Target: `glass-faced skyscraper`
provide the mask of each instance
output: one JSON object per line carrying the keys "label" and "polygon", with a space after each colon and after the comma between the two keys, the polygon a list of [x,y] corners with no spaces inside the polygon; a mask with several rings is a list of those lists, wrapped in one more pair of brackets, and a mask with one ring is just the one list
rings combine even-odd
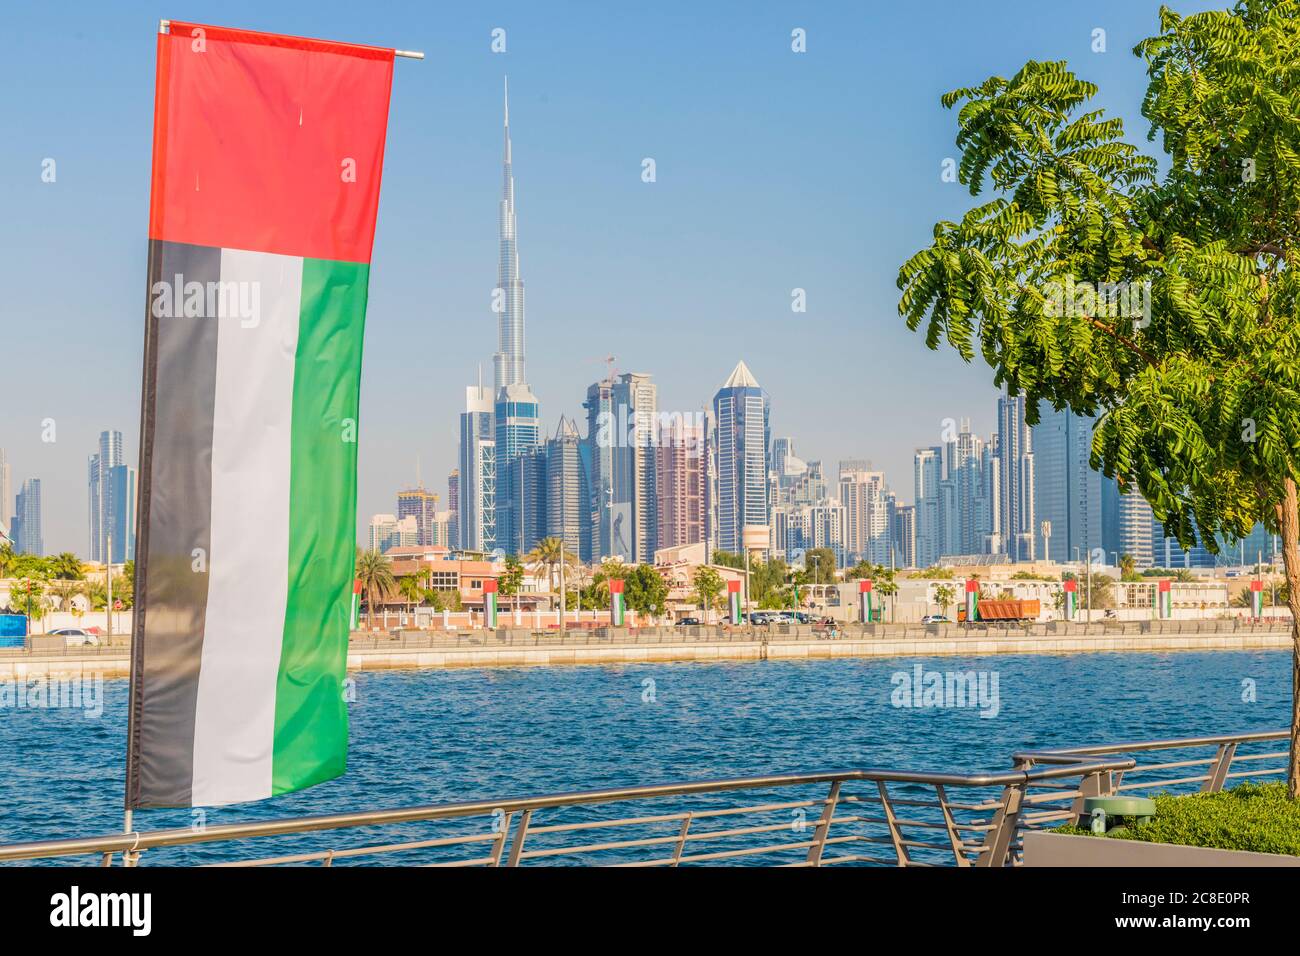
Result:
{"label": "glass-faced skyscraper", "polygon": [[717,480],[716,485],[717,547],[723,551],[740,552],[743,547],[743,531],[746,526],[770,526],[770,503],[768,497],[768,451],[770,439],[770,400],[742,360],[713,398],[714,428],[713,443],[716,456]]}

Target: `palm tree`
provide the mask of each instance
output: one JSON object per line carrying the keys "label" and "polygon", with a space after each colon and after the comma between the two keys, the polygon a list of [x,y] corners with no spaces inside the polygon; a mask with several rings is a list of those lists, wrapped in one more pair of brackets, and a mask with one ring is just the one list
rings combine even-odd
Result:
{"label": "palm tree", "polygon": [[83,589],[81,582],[57,577],[50,584],[50,594],[58,599],[59,610],[64,611],[69,610],[71,599],[81,594]]}
{"label": "palm tree", "polygon": [[366,595],[367,611],[367,625],[373,627],[374,600],[377,592],[381,596],[388,594],[395,586],[391,559],[375,551],[360,551],[356,561],[356,577],[360,582]]}
{"label": "palm tree", "polygon": [[563,541],[558,537],[547,537],[540,540],[527,556],[527,560],[545,567],[548,574],[548,589],[551,593],[555,593],[555,571],[561,561],[561,555],[563,548]]}
{"label": "palm tree", "polygon": [[418,571],[414,574],[402,576],[398,584],[398,590],[411,604],[412,608],[422,602],[425,597],[425,592],[420,579],[420,575]]}
{"label": "palm tree", "polygon": [[63,580],[82,580],[85,576],[81,560],[74,554],[70,552],[64,552],[49,559],[49,567],[52,578]]}

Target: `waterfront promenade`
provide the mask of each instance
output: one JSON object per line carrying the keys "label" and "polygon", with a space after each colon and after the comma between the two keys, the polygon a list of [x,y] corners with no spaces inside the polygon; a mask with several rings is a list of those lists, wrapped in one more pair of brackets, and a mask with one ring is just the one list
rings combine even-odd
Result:
{"label": "waterfront promenade", "polygon": [[[846,625],[833,632],[807,626],[606,628],[563,632],[510,628],[453,632],[405,630],[353,633],[347,662],[350,670],[366,670],[723,661],[808,660],[926,656],[977,656],[1007,654],[1068,654],[1098,652],[1154,652],[1283,649],[1291,647],[1289,618],[1254,623],[1239,619],[1199,621],[1052,623],[1002,627],[900,624]],[[124,638],[109,647],[64,647],[45,641],[27,650],[0,650],[0,679],[97,674],[104,677],[129,676],[129,645]]]}

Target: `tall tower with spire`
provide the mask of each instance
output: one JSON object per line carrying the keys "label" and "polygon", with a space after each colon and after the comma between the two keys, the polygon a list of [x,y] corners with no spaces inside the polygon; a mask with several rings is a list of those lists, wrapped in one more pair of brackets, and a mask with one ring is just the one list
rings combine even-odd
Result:
{"label": "tall tower with spire", "polygon": [[507,386],[525,382],[524,303],[524,284],[519,272],[519,266],[508,98],[508,77],[505,88],[502,196],[499,203],[499,247],[498,280],[492,307],[498,311],[498,349],[494,356],[495,391],[499,393]]}
{"label": "tall tower with spire", "polygon": [[499,232],[500,238],[497,286],[492,304],[498,313],[498,350],[493,358],[495,384],[493,413],[496,462],[496,546],[510,554],[525,551],[526,519],[520,495],[524,489],[524,459],[543,443],[539,401],[526,383],[524,361],[524,287],[519,272],[507,81],[505,92],[503,171],[502,195],[499,206]]}

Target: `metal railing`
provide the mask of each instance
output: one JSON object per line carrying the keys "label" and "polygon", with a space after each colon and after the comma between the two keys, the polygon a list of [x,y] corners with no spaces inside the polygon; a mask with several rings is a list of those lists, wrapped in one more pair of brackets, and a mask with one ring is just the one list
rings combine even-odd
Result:
{"label": "metal railing", "polygon": [[955,866],[1018,866],[1022,832],[1076,819],[1085,796],[1126,792],[1218,790],[1231,780],[1271,778],[1286,772],[1285,730],[1016,753],[1011,771],[969,774],[871,770],[789,774],[608,789],[506,800],[479,801],[37,842],[0,846],[0,861],[57,860],[137,863],[146,852],[158,862],[244,866],[333,864],[353,861],[440,866],[516,866],[528,863],[571,863],[617,866],[674,866],[696,864]]}

